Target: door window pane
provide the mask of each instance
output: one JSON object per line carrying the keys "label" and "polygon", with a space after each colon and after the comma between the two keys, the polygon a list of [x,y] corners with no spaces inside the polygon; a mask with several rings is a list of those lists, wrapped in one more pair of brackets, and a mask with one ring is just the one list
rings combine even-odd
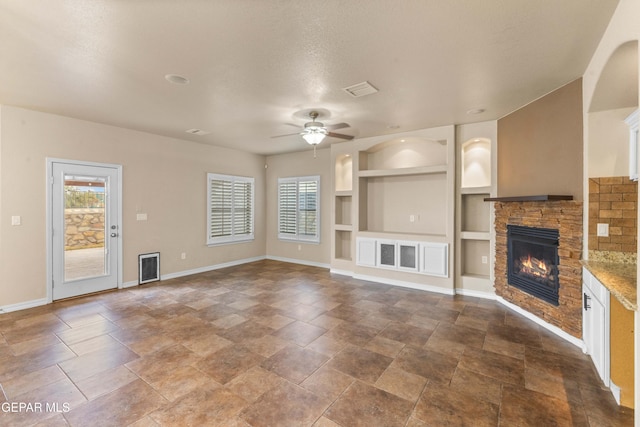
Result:
{"label": "door window pane", "polygon": [[106,178],[93,176],[81,176],[65,175],[64,192],[64,228],[65,232],[64,245],[64,278],[64,282],[100,276],[107,274],[107,252],[105,242],[106,230],[106,209],[107,193]]}

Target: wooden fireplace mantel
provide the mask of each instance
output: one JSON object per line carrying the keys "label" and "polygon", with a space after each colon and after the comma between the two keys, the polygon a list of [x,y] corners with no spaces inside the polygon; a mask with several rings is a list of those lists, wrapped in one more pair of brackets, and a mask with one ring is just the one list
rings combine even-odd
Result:
{"label": "wooden fireplace mantel", "polygon": [[490,197],[484,198],[484,202],[516,202],[539,201],[562,201],[573,200],[573,196],[569,195],[536,195],[532,196],[521,196],[499,197]]}

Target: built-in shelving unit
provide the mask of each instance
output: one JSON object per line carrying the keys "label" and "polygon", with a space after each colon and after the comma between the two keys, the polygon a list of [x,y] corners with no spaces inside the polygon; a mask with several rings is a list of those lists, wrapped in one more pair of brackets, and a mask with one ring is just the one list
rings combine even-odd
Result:
{"label": "built-in shelving unit", "polygon": [[352,156],[346,152],[335,157],[334,174],[334,196],[333,205],[334,209],[333,222],[333,254],[332,258],[344,264],[349,265],[352,261],[352,252],[353,240],[352,236],[353,226],[353,165]]}
{"label": "built-in shelving unit", "polygon": [[[331,264],[332,270],[390,283],[397,282],[446,288],[448,294],[453,287],[451,255],[454,240],[455,152],[454,126],[355,140],[331,145],[335,181],[333,199],[333,250]],[[430,274],[430,261],[436,254],[430,244],[436,245],[445,255],[437,261],[447,265],[438,267],[447,274]],[[389,259],[392,248],[398,258],[393,262]]]}
{"label": "built-in shelving unit", "polygon": [[441,165],[439,166],[430,166],[416,167],[393,169],[371,170],[363,170],[359,172],[359,177],[376,177],[399,176],[434,174],[447,174],[446,165]]}
{"label": "built-in shelving unit", "polygon": [[456,171],[459,184],[456,196],[457,211],[456,218],[456,292],[473,295],[493,293],[493,272],[495,253],[495,242],[493,236],[493,205],[485,200],[496,196],[496,153],[497,123],[493,121],[459,126],[457,130],[457,166]]}

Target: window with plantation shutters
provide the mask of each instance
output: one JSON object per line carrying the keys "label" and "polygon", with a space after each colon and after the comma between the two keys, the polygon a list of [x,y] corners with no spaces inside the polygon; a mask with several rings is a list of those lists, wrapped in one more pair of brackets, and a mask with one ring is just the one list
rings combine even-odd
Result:
{"label": "window with plantation shutters", "polygon": [[285,240],[320,242],[320,209],[319,205],[320,199],[320,176],[314,176],[304,177],[278,178],[278,238]]}
{"label": "window with plantation shutters", "polygon": [[208,185],[207,208],[207,244],[211,245],[254,240],[253,226],[254,222],[254,178],[240,177],[215,174],[207,174]]}

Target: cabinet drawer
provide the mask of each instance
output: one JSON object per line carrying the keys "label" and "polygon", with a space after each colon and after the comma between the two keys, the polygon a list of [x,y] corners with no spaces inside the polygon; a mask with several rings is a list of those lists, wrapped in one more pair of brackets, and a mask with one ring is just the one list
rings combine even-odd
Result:
{"label": "cabinet drawer", "polygon": [[599,300],[600,303],[604,305],[608,302],[609,298],[609,292],[596,278],[592,276],[591,281],[591,287],[594,297]]}

